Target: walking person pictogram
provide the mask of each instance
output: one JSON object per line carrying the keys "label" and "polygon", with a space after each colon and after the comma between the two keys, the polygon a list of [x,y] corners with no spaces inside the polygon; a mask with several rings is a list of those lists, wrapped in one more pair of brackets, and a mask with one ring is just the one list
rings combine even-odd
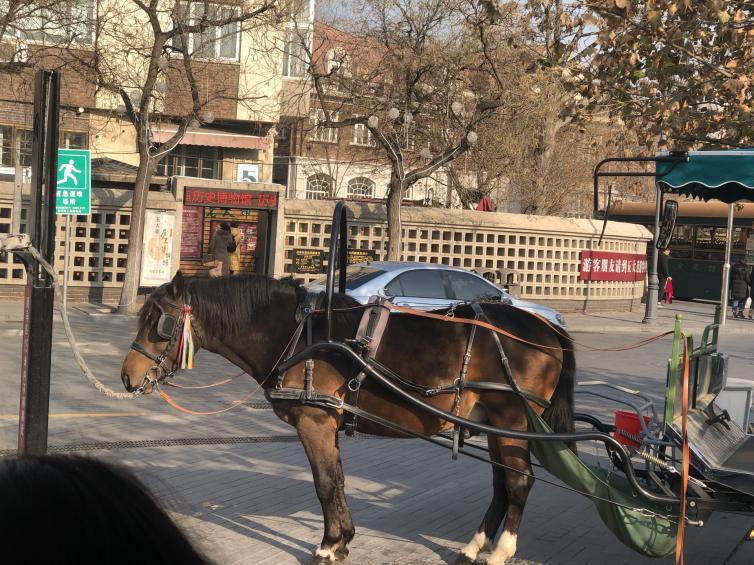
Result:
{"label": "walking person pictogram", "polygon": [[58,171],[63,173],[63,178],[57,180],[58,184],[63,184],[67,183],[69,178],[72,180],[74,185],[78,187],[78,181],[76,177],[73,173],[79,173],[83,172],[75,168],[74,162],[73,158],[66,163],[60,165]]}

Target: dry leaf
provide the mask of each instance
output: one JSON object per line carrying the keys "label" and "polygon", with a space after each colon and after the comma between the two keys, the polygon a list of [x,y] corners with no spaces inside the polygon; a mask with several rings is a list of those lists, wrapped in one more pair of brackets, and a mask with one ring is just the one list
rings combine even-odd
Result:
{"label": "dry leaf", "polygon": [[614,2],[617,8],[624,9],[630,7],[631,3],[630,0],[614,0]]}

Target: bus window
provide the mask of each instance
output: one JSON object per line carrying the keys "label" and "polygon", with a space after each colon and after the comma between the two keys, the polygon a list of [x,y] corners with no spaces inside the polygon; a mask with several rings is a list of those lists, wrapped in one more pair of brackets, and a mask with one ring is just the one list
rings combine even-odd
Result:
{"label": "bus window", "polygon": [[[694,250],[694,258],[699,260],[720,261],[724,260],[725,243],[727,230],[725,226],[696,226],[696,232]],[[745,228],[739,227],[734,227],[732,237],[732,252],[743,252],[745,248],[746,235]]]}
{"label": "bus window", "polygon": [[690,224],[678,224],[675,228],[671,241],[670,246],[672,250],[672,257],[676,259],[689,259],[692,257],[693,237],[693,230],[694,226]]}

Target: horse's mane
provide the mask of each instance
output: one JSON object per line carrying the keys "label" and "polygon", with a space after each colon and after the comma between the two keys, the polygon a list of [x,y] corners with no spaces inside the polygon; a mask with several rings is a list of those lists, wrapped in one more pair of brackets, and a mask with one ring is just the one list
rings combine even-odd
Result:
{"label": "horse's mane", "polygon": [[[195,315],[200,320],[205,331],[220,338],[238,335],[254,317],[259,308],[268,306],[283,298],[295,298],[303,289],[300,283],[289,277],[280,280],[261,275],[250,274],[219,278],[197,277],[184,277],[185,292],[188,296]],[[166,283],[154,291],[139,312],[139,324],[141,328],[151,320],[152,316],[157,309],[156,304],[167,297],[173,300],[170,283]]]}

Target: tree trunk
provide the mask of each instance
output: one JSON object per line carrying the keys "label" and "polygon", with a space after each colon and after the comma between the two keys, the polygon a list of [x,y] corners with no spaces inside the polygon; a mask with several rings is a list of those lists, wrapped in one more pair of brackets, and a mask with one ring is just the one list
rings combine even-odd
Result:
{"label": "tree trunk", "polygon": [[157,164],[156,160],[150,159],[147,151],[142,151],[135,181],[132,203],[132,209],[129,234],[125,276],[118,308],[118,313],[133,314],[139,310],[140,306],[136,301],[139,287],[142,246],[146,206],[150,183]]}
{"label": "tree trunk", "polygon": [[403,197],[404,189],[403,183],[396,171],[393,169],[388,189],[387,202],[388,248],[387,256],[387,260],[392,261],[397,261],[401,260],[402,239],[401,218],[401,205]]}

